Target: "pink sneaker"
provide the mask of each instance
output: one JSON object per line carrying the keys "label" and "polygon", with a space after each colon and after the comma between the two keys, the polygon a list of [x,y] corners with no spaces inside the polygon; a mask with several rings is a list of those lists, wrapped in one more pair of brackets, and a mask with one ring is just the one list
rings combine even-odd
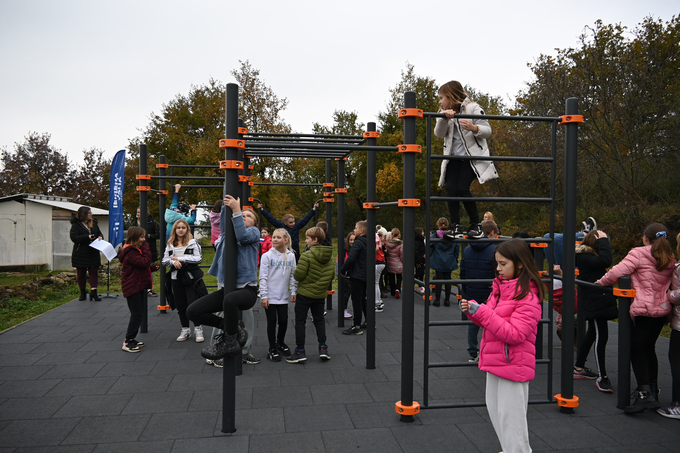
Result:
{"label": "pink sneaker", "polygon": [[344,312],[344,317],[345,319],[349,319],[353,318],[353,315],[346,310]]}
{"label": "pink sneaker", "polygon": [[401,291],[397,290],[395,292],[395,297],[396,299],[400,299],[400,292]]}

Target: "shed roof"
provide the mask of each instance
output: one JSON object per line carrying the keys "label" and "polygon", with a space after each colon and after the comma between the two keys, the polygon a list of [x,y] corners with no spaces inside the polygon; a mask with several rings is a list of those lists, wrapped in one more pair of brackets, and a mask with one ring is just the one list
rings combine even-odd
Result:
{"label": "shed roof", "polygon": [[[75,212],[82,206],[82,204],[74,203],[70,201],[73,198],[65,197],[30,194],[15,194],[7,197],[0,198],[0,203],[8,201],[13,201],[24,202],[28,201],[51,206],[57,208]],[[94,216],[105,216],[109,215],[109,211],[93,207],[90,207]]]}

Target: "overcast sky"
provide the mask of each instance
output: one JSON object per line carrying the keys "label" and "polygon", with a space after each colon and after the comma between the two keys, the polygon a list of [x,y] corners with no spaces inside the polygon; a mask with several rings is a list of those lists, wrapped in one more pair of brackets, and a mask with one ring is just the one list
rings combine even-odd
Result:
{"label": "overcast sky", "polygon": [[193,85],[204,85],[211,77],[225,83],[233,82],[230,71],[239,67],[239,60],[248,60],[275,93],[290,100],[282,118],[297,132],[310,133],[313,121],[330,126],[334,110],[357,111],[361,122],[377,121],[378,112],[385,110],[389,88],[397,84],[407,61],[414,65],[417,75],[433,77],[439,84],[454,79],[510,101],[532,76],[527,66],[541,54],[555,54],[554,48],[576,47],[584,27],[600,19],[606,24],[620,23],[633,29],[648,14],[667,21],[680,12],[678,0],[559,2],[540,1],[368,0],[323,1],[135,0],[0,0],[0,147],[11,151],[30,131],[51,133],[51,145],[67,153],[72,161],[80,162],[83,149],[101,148],[109,158],[148,125],[150,115],[179,94],[187,94]]}

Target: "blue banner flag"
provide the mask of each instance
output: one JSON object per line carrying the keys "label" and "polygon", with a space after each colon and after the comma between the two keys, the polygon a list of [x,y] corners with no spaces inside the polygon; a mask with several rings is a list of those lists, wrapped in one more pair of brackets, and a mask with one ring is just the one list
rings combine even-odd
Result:
{"label": "blue banner flag", "polygon": [[123,207],[124,180],[125,158],[125,150],[119,150],[112,161],[110,177],[109,212],[109,241],[114,247],[123,242],[124,238]]}

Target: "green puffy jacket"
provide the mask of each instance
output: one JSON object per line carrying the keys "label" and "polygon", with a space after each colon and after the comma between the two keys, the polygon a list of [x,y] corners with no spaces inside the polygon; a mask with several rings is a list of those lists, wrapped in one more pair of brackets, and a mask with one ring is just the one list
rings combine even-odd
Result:
{"label": "green puffy jacket", "polygon": [[333,253],[331,246],[315,245],[301,255],[295,271],[294,276],[298,283],[297,293],[312,299],[324,299],[326,298],[329,285],[334,278],[335,268],[335,264],[332,258]]}

